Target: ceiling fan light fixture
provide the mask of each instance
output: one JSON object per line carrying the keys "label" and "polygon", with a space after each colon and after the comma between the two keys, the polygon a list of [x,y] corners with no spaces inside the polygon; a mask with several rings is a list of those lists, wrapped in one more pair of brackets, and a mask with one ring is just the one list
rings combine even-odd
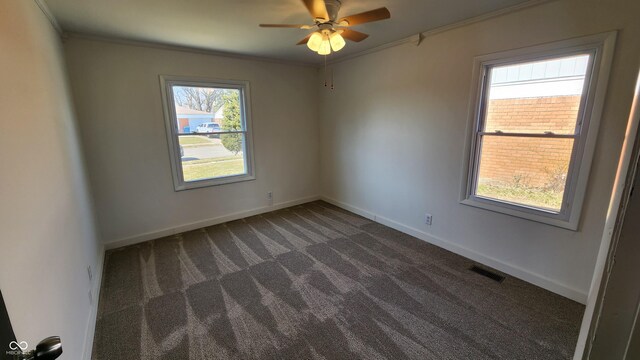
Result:
{"label": "ceiling fan light fixture", "polygon": [[327,55],[339,51],[345,47],[347,40],[354,42],[360,42],[366,39],[370,35],[349,29],[353,26],[388,19],[392,16],[386,7],[383,7],[343,17],[337,17],[341,7],[341,0],[301,0],[313,19],[314,24],[310,25],[296,24],[259,24],[260,27],[269,28],[295,28],[307,30],[316,29],[296,44],[301,45],[306,44],[309,49],[320,55]]}
{"label": "ceiling fan light fixture", "polygon": [[341,34],[341,31],[336,31],[330,35],[330,43],[331,47],[334,52],[340,51],[346,44],[345,40],[344,39]]}
{"label": "ceiling fan light fixture", "polygon": [[323,35],[318,32],[314,32],[309,39],[307,43],[307,47],[311,50],[315,52],[317,52],[320,48],[321,44],[323,41]]}
{"label": "ceiling fan light fixture", "polygon": [[325,35],[324,39],[322,41],[318,50],[318,54],[321,55],[329,55],[331,52],[331,45],[328,36]]}

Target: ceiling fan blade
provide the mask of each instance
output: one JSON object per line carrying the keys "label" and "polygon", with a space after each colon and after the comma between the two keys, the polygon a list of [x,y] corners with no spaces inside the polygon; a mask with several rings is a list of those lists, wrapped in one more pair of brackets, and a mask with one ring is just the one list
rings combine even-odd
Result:
{"label": "ceiling fan blade", "polygon": [[312,35],[314,34],[312,33],[308,35],[297,43],[296,45],[303,45],[307,43]]}
{"label": "ceiling fan blade", "polygon": [[368,37],[369,35],[364,33],[348,29],[343,29],[342,34],[341,32],[342,37],[351,41],[358,42],[362,41]]}
{"label": "ceiling fan blade", "polygon": [[382,7],[374,10],[368,11],[361,13],[352,15],[339,19],[340,26],[352,26],[361,24],[371,22],[388,19],[392,16],[389,11],[386,7]]}
{"label": "ceiling fan blade", "polygon": [[302,1],[306,7],[313,18],[314,19],[321,18],[329,21],[329,17],[324,0],[302,0]]}
{"label": "ceiling fan blade", "polygon": [[299,28],[299,29],[307,27],[309,25],[297,24],[259,24],[260,27],[271,28]]}

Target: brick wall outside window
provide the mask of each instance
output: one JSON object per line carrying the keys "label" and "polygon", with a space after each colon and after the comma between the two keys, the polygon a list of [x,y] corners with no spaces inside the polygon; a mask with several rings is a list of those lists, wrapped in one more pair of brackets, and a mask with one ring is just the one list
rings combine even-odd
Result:
{"label": "brick wall outside window", "polygon": [[[481,183],[543,188],[560,191],[564,189],[566,171],[569,164],[574,139],[527,138],[484,136],[479,175]],[[541,133],[545,131],[552,131],[558,134],[569,134],[574,132],[581,96],[565,96],[507,99],[496,99],[489,102],[485,131],[491,132],[497,130],[509,132]]]}

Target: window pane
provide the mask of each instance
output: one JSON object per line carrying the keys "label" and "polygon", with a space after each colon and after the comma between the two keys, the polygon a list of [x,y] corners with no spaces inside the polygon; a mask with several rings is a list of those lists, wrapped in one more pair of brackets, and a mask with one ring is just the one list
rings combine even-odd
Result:
{"label": "window pane", "polygon": [[541,138],[492,136],[483,136],[476,194],[483,197],[559,212],[561,208],[574,139],[561,138]]}
{"label": "window pane", "polygon": [[187,182],[228,176],[246,174],[244,154],[244,134],[240,133],[235,133],[231,134],[203,135],[189,135],[179,136],[180,150],[184,181]]}
{"label": "window pane", "polygon": [[575,131],[581,99],[583,91],[589,55],[579,55],[534,62],[503,66],[496,66],[490,69],[489,84],[485,125],[484,131],[491,132],[500,131],[504,132],[535,133],[553,132],[557,134],[573,134]]}
{"label": "window pane", "polygon": [[241,113],[240,100],[240,90],[209,87],[177,86],[172,86],[175,103],[177,126],[178,132],[181,134],[202,133],[200,134],[228,131],[244,130]]}

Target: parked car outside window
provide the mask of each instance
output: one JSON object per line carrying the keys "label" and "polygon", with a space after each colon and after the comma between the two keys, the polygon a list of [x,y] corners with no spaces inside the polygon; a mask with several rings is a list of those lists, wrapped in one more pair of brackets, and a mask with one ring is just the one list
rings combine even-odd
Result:
{"label": "parked car outside window", "polygon": [[207,123],[204,123],[199,125],[196,129],[197,134],[198,133],[208,133],[219,132],[220,130],[220,125],[216,123],[210,122]]}

